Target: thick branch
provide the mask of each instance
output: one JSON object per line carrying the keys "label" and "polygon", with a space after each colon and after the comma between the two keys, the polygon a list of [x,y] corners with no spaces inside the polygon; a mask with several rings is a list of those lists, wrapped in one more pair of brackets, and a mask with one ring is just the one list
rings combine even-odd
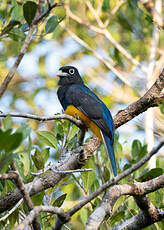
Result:
{"label": "thick branch", "polygon": [[[81,201],[76,205],[72,208],[66,212],[69,216],[71,216],[78,211],[84,206],[96,197],[101,194],[104,190],[108,188],[112,185],[118,182],[122,179],[128,175],[129,175],[134,171],[135,171],[139,168],[150,159],[152,155],[153,155],[164,145],[164,141],[157,146],[158,147],[153,148],[151,152],[149,153],[143,158],[138,162],[131,167],[115,177],[111,179],[105,183],[94,192],[90,195],[89,196],[84,198],[85,199]],[[54,228],[54,230],[56,230],[60,229],[63,224],[66,223],[66,220],[58,218],[57,222],[56,220],[56,225]]]}
{"label": "thick branch", "polygon": [[[95,137],[93,137],[88,143],[84,145],[84,152],[79,148],[76,150],[71,152],[71,155],[68,151],[67,157],[64,162],[63,162],[56,167],[56,170],[61,171],[77,169],[81,168],[85,163],[87,160],[99,146],[100,145],[100,141]],[[36,178],[33,182],[26,184],[25,187],[29,194],[31,196],[47,189],[51,187],[53,187],[61,180],[65,177],[66,177],[66,174],[62,174],[54,173],[52,170],[41,178]],[[7,194],[2,198],[0,200],[0,213],[1,213],[13,207],[22,197],[21,192],[17,189],[16,189],[11,192]]]}
{"label": "thick branch", "polygon": [[136,182],[133,184],[114,185],[105,195],[102,200],[100,204],[94,211],[90,216],[87,221],[85,230],[96,230],[104,219],[106,215],[111,215],[111,213],[113,206],[118,198],[123,195],[129,195],[136,196],[136,197],[150,193],[164,187],[164,175],[162,175],[158,177],[148,181],[142,183]]}
{"label": "thick branch", "polygon": [[164,219],[164,212],[160,209],[156,209],[158,213],[158,219],[155,220],[157,221],[155,221],[149,217],[145,216],[143,212],[142,211],[138,212],[140,213],[127,220],[122,222],[122,223],[117,225],[113,228],[109,229],[112,230],[135,230],[142,229],[153,224],[154,223],[160,221]]}
{"label": "thick branch", "polygon": [[140,196],[134,196],[134,198],[138,206],[147,218],[148,218],[155,222],[158,221],[158,213],[157,209],[152,203],[146,196],[147,195],[142,195]]}
{"label": "thick branch", "polygon": [[161,73],[155,82],[152,86],[145,94],[145,95],[135,102],[131,104],[124,110],[119,111],[114,118],[115,129],[122,125],[129,121],[138,115],[146,111],[148,108],[156,106],[164,99],[164,95],[162,92],[162,91],[164,88],[164,68]]}

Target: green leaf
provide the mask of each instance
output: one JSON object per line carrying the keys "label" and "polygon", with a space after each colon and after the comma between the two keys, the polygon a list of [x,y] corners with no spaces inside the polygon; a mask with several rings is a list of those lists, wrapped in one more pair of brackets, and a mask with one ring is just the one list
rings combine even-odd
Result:
{"label": "green leaf", "polygon": [[57,149],[58,144],[56,139],[52,133],[47,131],[40,131],[39,133],[38,131],[38,136],[41,142],[46,145],[54,148]]}
{"label": "green leaf", "polygon": [[124,196],[120,196],[116,201],[113,207],[114,212],[119,209],[119,206],[120,208],[123,204],[125,200],[125,197]]}
{"label": "green leaf", "polygon": [[38,7],[36,3],[32,1],[27,1],[23,6],[23,11],[24,17],[26,21],[28,24],[29,25],[31,25],[32,21],[34,18],[36,13],[37,7]]}
{"label": "green leaf", "polygon": [[23,31],[21,29],[17,28],[13,28],[10,32],[9,30],[9,34],[8,32],[10,38],[11,38],[15,41],[19,41],[17,42],[22,41],[25,39],[25,35]]}
{"label": "green leaf", "polygon": [[7,151],[5,152],[10,152],[16,149],[20,144],[22,140],[22,134],[20,133],[15,133],[11,135],[11,129],[7,130],[6,132],[4,132],[0,130],[0,151],[3,150]]}
{"label": "green leaf", "polygon": [[6,173],[6,172],[8,168],[8,164],[9,166],[11,159],[12,161],[13,155],[9,153],[4,153],[6,154],[0,154],[0,172],[2,173]]}
{"label": "green leaf", "polygon": [[150,14],[146,14],[145,18],[149,23],[153,24],[154,23],[153,18]]}
{"label": "green leaf", "polygon": [[121,211],[117,213],[112,216],[110,220],[110,227],[112,227],[118,223],[122,220],[124,219],[124,211]]}
{"label": "green leaf", "polygon": [[94,7],[95,1],[94,0],[90,0],[91,3]]}
{"label": "green leaf", "polygon": [[122,150],[123,152],[122,147],[122,145],[117,141],[116,143],[115,141],[114,148],[115,154],[119,156],[122,155]]}
{"label": "green leaf", "polygon": [[17,129],[15,133],[22,133],[23,139],[25,139],[30,136],[31,129],[26,125],[28,124],[24,124],[22,125]]}
{"label": "green leaf", "polygon": [[163,115],[164,113],[164,99],[160,105],[160,110]]}
{"label": "green leaf", "polygon": [[147,145],[143,145],[141,148],[137,158],[139,160],[144,157],[147,153]]}
{"label": "green leaf", "polygon": [[93,171],[89,172],[82,172],[81,175],[82,181],[86,190],[90,190],[88,189],[93,185],[91,184],[95,183],[96,178],[95,173],[94,169],[95,171],[93,160],[90,158],[87,162],[84,168],[93,168]]}
{"label": "green leaf", "polygon": [[5,34],[9,33],[10,30],[13,29],[16,25],[20,25],[21,23],[19,21],[15,20],[11,20],[8,25],[3,28],[0,34],[1,36]]}
{"label": "green leaf", "polygon": [[11,17],[13,20],[20,21],[22,20],[22,7],[18,5],[16,1],[14,1],[16,0],[12,1],[12,5],[13,7],[11,13]]}
{"label": "green leaf", "polygon": [[45,27],[46,33],[50,33],[54,32],[55,29],[59,23],[58,18],[59,17],[55,15],[51,17],[50,17],[47,22]]}
{"label": "green leaf", "polygon": [[117,13],[117,17],[118,21],[122,27],[128,31],[133,32],[133,31],[129,22],[127,18],[123,13],[124,12],[120,11]]}
{"label": "green leaf", "polygon": [[70,131],[69,136],[70,141],[76,134],[78,130],[77,126],[73,125]]}
{"label": "green leaf", "polygon": [[34,206],[42,205],[43,204],[43,200],[45,195],[45,191],[38,193],[32,196],[31,198],[33,202]]}
{"label": "green leaf", "polygon": [[142,182],[150,180],[159,176],[162,175],[164,170],[161,168],[154,168],[144,174],[136,180]]}
{"label": "green leaf", "polygon": [[134,140],[132,144],[132,152],[131,153],[133,158],[136,158],[138,155],[140,151],[142,146],[140,141],[138,140]]}
{"label": "green leaf", "polygon": [[114,57],[119,65],[123,67],[123,63],[122,58],[120,54],[120,53],[117,48],[114,48]]}
{"label": "green leaf", "polygon": [[88,214],[89,216],[88,211],[86,208],[82,208],[84,209],[81,209],[80,214],[80,218],[83,224],[84,225],[85,225],[88,219]]}
{"label": "green leaf", "polygon": [[66,198],[67,194],[64,194],[62,195],[56,199],[55,200],[52,205],[57,207],[61,207]]}
{"label": "green leaf", "polygon": [[23,172],[24,170],[24,174],[26,177],[30,170],[30,163],[29,152],[27,151],[22,151],[24,152],[20,154],[21,158],[22,159],[20,159],[24,166],[23,168],[24,168]]}
{"label": "green leaf", "polygon": [[49,152],[50,148],[46,148],[41,151],[41,155],[43,160],[44,165],[45,164],[49,158]]}
{"label": "green leaf", "polygon": [[44,164],[43,159],[41,153],[38,149],[36,149],[34,155],[31,155],[31,157],[37,169],[39,170],[43,168],[44,168]]}
{"label": "green leaf", "polygon": [[106,12],[107,11],[110,9],[110,0],[103,0],[102,9],[102,10]]}
{"label": "green leaf", "polygon": [[4,131],[5,131],[11,128],[12,123],[12,119],[11,116],[9,116],[5,117],[4,120],[3,118],[1,122],[2,128]]}
{"label": "green leaf", "polygon": [[31,157],[37,169],[41,169],[44,168],[44,164],[45,164],[49,157],[49,148],[45,148],[47,149],[43,149],[40,153],[40,151],[36,149],[34,155],[31,155]]}
{"label": "green leaf", "polygon": [[110,173],[109,169],[105,166],[104,165],[104,170],[102,175],[105,182],[110,179]]}

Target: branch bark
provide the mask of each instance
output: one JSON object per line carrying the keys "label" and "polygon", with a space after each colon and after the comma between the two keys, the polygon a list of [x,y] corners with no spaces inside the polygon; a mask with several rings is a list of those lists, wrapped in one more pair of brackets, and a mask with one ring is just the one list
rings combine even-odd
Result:
{"label": "branch bark", "polygon": [[102,200],[100,204],[94,211],[90,216],[86,224],[85,230],[96,230],[104,219],[106,215],[110,216],[113,207],[118,198],[123,195],[130,195],[135,196],[136,200],[139,199],[138,197],[144,196],[149,193],[153,192],[159,189],[164,187],[164,175],[162,175],[158,177],[148,181],[140,183],[138,182],[133,183],[135,184],[130,184],[116,185],[111,188],[105,195]]}
{"label": "branch bark", "polygon": [[164,212],[157,208],[156,211],[157,209],[158,215],[158,219],[155,221],[153,220],[149,217],[145,216],[143,212],[142,211],[138,212],[140,213],[127,220],[122,222],[123,223],[119,224],[109,230],[135,230],[142,229],[153,224],[154,223],[160,221],[164,219]]}
{"label": "branch bark", "polygon": [[[84,206],[92,200],[99,195],[108,188],[112,185],[117,183],[122,179],[128,175],[129,175],[134,171],[135,171],[139,168],[151,158],[159,149],[160,148],[164,145],[164,141],[157,146],[158,147],[153,148],[151,152],[149,153],[138,162],[131,167],[105,183],[94,192],[90,195],[89,196],[84,198],[85,199],[79,202],[79,203],[65,213],[67,214],[70,216],[71,216],[81,209]],[[66,219],[65,221],[62,217],[62,221],[59,216],[58,218],[55,225],[53,229],[55,230],[59,230],[62,226],[62,225],[66,223]]]}
{"label": "branch bark", "polygon": [[35,206],[34,208],[24,220],[21,224],[19,224],[17,228],[14,229],[17,230],[23,230],[27,225],[31,224],[37,215],[41,212],[48,212],[53,214],[57,214],[63,216],[65,216],[66,219],[66,215],[65,215],[63,210],[57,207],[49,206]]}
{"label": "branch bark", "polygon": [[[33,203],[30,197],[28,192],[27,191],[23,182],[23,180],[18,171],[16,167],[16,165],[13,160],[11,163],[11,167],[15,174],[16,174],[15,181],[16,185],[21,193],[25,203],[27,206],[29,211],[31,211],[34,207]],[[38,217],[36,215],[32,222],[33,229],[36,230],[40,230],[41,228]]]}

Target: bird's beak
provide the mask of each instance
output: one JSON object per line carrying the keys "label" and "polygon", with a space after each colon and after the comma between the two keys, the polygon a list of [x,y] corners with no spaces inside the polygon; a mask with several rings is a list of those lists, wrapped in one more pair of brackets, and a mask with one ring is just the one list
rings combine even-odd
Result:
{"label": "bird's beak", "polygon": [[56,76],[61,77],[68,76],[68,73],[62,72],[60,69],[56,74]]}

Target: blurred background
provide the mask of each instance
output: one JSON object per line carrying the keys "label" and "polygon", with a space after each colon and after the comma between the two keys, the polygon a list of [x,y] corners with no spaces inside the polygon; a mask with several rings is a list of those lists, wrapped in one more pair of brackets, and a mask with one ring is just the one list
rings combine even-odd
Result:
{"label": "blurred background", "polygon": [[[120,110],[125,108],[131,103],[140,98],[150,87],[158,76],[164,64],[164,29],[163,16],[164,11],[163,6],[164,2],[161,0],[109,0],[64,0],[62,6],[55,8],[45,20],[39,24],[33,36],[27,52],[19,66],[15,75],[5,93],[0,99],[0,110],[5,113],[12,112],[36,114],[37,115],[52,115],[63,112],[56,93],[58,87],[56,73],[61,66],[70,65],[77,67],[84,81],[104,102],[110,110],[113,116]],[[152,108],[116,130],[116,157],[120,170],[135,157],[132,149],[147,145],[148,151],[159,141],[164,129],[163,115],[160,111],[160,108]],[[28,1],[12,0],[0,0],[0,25],[1,29],[0,44],[0,85],[14,63],[22,45],[28,30],[28,26],[23,14],[22,5]],[[45,130],[55,132],[54,122],[40,122],[28,119],[13,118],[12,121],[12,127],[16,129],[23,124],[27,125],[31,132],[31,136],[34,145],[37,144],[37,132]],[[10,24],[11,20],[15,20],[20,22],[4,33],[4,29]],[[149,163],[147,167],[150,169],[156,167],[156,156]],[[164,163],[162,158],[158,163],[161,168]],[[78,128],[73,132],[72,136],[78,133]],[[45,11],[48,5],[44,3],[43,7]],[[90,137],[90,131],[85,137]],[[56,1],[48,1],[53,4]],[[160,156],[164,156],[163,155],[161,149]]]}

